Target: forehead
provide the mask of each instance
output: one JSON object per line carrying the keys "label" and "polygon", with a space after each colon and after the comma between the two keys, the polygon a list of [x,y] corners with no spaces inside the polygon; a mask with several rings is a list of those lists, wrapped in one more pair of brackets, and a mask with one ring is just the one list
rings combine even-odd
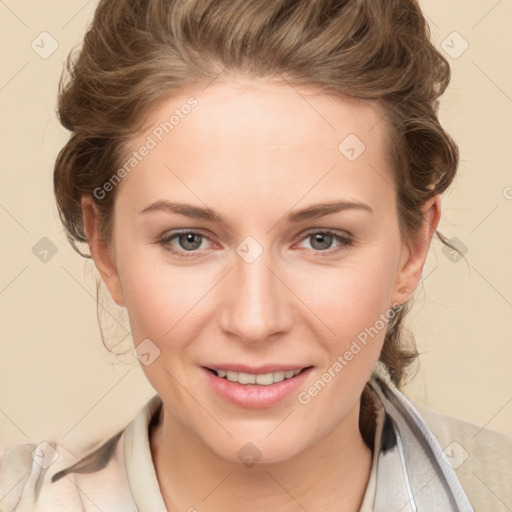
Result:
{"label": "forehead", "polygon": [[[179,136],[178,132],[186,132],[187,138],[192,137],[203,145],[214,144],[231,145],[231,140],[242,140],[245,147],[268,145],[296,145],[304,143],[322,144],[326,147],[338,146],[339,138],[351,131],[366,139],[383,117],[378,102],[370,100],[360,100],[347,96],[335,96],[324,94],[315,87],[298,87],[286,81],[243,80],[239,78],[230,80],[215,80],[212,84],[190,87],[175,94],[152,109],[148,117],[150,125],[156,126],[169,120],[174,112],[186,107],[187,100],[192,97],[197,101],[197,105],[182,117],[173,128],[173,135]],[[372,136],[378,136],[383,126],[379,126]]]}
{"label": "forehead", "polygon": [[218,187],[218,193],[231,187],[255,196],[284,188],[291,195],[301,195],[319,179],[326,174],[322,187],[326,190],[343,184],[348,193],[355,194],[354,185],[371,190],[385,174],[389,174],[383,113],[375,102],[329,96],[313,88],[296,87],[286,82],[274,82],[236,79],[220,81],[189,87],[175,94],[152,109],[148,116],[145,130],[130,142],[128,155],[150,142],[152,147],[124,179],[123,188],[129,183],[141,202],[153,191],[176,190],[176,180],[182,177],[183,185],[212,191]]}

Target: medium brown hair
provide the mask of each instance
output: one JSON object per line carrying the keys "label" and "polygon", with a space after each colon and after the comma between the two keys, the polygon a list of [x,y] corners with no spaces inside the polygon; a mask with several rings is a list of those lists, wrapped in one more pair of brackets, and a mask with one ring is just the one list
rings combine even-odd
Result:
{"label": "medium brown hair", "polygon": [[[59,88],[58,113],[61,123],[72,133],[68,143],[61,150],[55,163],[54,182],[58,210],[70,243],[82,256],[91,257],[78,249],[77,243],[88,241],[83,227],[81,196],[103,186],[121,164],[126,145],[143,127],[149,111],[175,92],[185,90],[187,85],[214,80],[222,71],[252,79],[278,77],[295,86],[315,85],[327,94],[350,96],[362,100],[374,100],[384,114],[390,159],[393,167],[398,216],[402,238],[408,241],[414,238],[424,221],[420,208],[433,196],[445,191],[454,178],[458,164],[458,148],[437,120],[438,98],[445,90],[450,80],[450,65],[431,43],[429,28],[416,0],[100,0],[76,59],[69,55]],[[412,335],[405,336],[403,321],[409,307],[406,302],[389,323],[380,359],[385,365],[394,384],[401,386],[409,368],[418,355]],[[101,233],[109,238],[116,188],[97,203],[101,213]],[[440,233],[435,231],[442,242],[454,248]]]}

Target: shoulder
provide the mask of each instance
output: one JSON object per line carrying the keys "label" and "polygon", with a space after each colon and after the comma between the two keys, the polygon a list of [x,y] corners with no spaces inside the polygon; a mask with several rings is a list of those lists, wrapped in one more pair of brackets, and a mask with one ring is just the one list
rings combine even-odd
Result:
{"label": "shoulder", "polygon": [[89,510],[91,503],[105,511],[137,510],[132,507],[131,496],[124,469],[122,431],[109,439],[94,443],[95,448],[69,451],[62,443],[51,441],[33,442],[13,445],[4,450],[0,459],[0,511],[5,512],[72,512]]}
{"label": "shoulder", "polygon": [[43,489],[44,479],[71,462],[73,457],[55,442],[42,441],[38,443],[34,442],[11,445],[2,454],[0,462],[0,500],[2,512],[8,512],[22,510],[38,510],[36,503],[41,494],[47,494],[46,485]]}
{"label": "shoulder", "polygon": [[455,470],[459,479],[475,510],[511,511],[512,506],[512,437],[506,434],[492,430],[464,420],[445,415],[425,407],[415,404],[418,411],[442,447],[445,459]]}
{"label": "shoulder", "polygon": [[0,454],[0,509],[4,512],[11,512],[19,502],[22,488],[27,481],[30,475],[33,462],[32,454],[38,444],[35,443],[27,443],[14,445],[9,447]]}
{"label": "shoulder", "polygon": [[[147,433],[149,424],[162,404],[160,397],[156,394],[141,408],[135,418],[123,429],[108,437],[71,443],[62,439],[11,445],[0,454],[0,512],[83,512],[91,510],[100,510],[104,512],[137,512],[128,477],[127,462],[131,461],[132,475],[139,471],[140,459],[146,458],[148,467],[152,465]],[[134,442],[138,447],[138,452],[134,455]]]}

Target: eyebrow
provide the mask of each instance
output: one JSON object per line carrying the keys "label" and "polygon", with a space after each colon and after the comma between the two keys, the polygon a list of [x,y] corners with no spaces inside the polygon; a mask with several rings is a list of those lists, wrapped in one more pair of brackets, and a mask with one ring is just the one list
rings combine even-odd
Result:
{"label": "eyebrow", "polygon": [[[285,220],[290,223],[313,219],[347,210],[356,210],[367,211],[373,214],[373,209],[366,203],[355,201],[340,200],[336,201],[320,203],[312,205],[302,209],[293,211],[287,214]],[[192,218],[196,218],[220,223],[224,223],[222,216],[210,208],[204,208],[182,203],[170,202],[166,200],[159,200],[142,209],[138,214],[143,214],[151,212],[160,211],[171,213],[178,214]]]}

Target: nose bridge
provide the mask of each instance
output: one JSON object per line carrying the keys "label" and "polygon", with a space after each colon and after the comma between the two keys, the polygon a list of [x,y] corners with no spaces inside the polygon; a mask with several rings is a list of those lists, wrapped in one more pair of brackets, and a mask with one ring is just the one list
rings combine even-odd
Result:
{"label": "nose bridge", "polygon": [[285,286],[276,275],[274,258],[270,249],[264,249],[253,237],[247,237],[237,248],[234,263],[234,270],[230,272],[227,285],[229,289],[223,302],[223,310],[221,316],[222,326],[225,331],[234,334],[243,341],[252,342],[263,341],[272,335],[287,329],[290,325],[287,320],[290,315],[287,309]]}

